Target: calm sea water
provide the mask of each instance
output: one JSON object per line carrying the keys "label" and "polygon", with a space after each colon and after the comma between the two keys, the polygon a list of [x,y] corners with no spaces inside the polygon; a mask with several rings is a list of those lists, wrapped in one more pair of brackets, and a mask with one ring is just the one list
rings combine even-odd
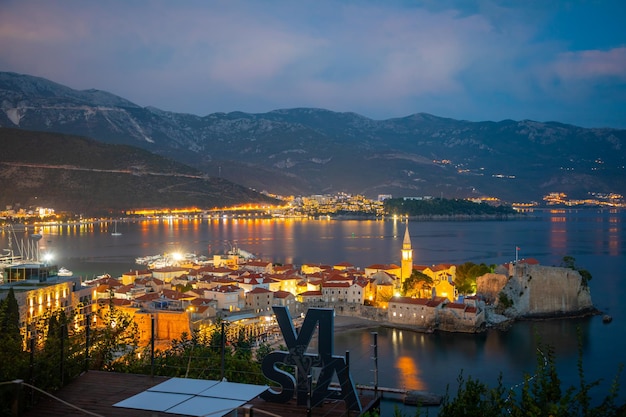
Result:
{"label": "calm sea water", "polygon": [[[588,380],[602,379],[602,384],[592,392],[598,397],[606,393],[620,363],[626,363],[625,303],[626,239],[624,228],[626,215],[623,211],[589,210],[562,212],[534,212],[526,220],[503,221],[409,222],[415,264],[460,263],[467,262],[503,263],[515,259],[515,247],[520,247],[519,258],[535,258],[545,265],[559,265],[565,255],[574,256],[577,265],[590,271],[593,277],[590,284],[594,303],[599,309],[613,316],[612,324],[603,324],[601,317],[516,323],[508,332],[491,331],[478,335],[436,333],[425,334],[378,328],[379,385],[412,389],[421,389],[443,394],[448,384],[454,389],[460,372],[494,385],[501,372],[505,386],[513,386],[535,370],[538,338],[556,349],[559,375],[565,386],[578,385],[577,369],[578,345],[582,343],[585,375]],[[138,267],[133,261],[136,257],[176,251],[193,252],[200,254],[219,253],[235,244],[261,258],[281,263],[315,263],[330,264],[346,262],[362,267],[375,263],[399,263],[405,224],[400,222],[382,221],[185,219],[117,223],[122,236],[111,236],[112,224],[48,228],[42,229],[41,250],[53,254],[56,263],[86,277],[108,272],[114,275]],[[356,330],[339,334],[335,341],[336,354],[350,350],[353,377],[357,383],[369,384],[375,381],[371,330]],[[7,248],[7,234],[0,231],[0,248]],[[620,399],[626,399],[626,375],[619,380],[623,388]]]}

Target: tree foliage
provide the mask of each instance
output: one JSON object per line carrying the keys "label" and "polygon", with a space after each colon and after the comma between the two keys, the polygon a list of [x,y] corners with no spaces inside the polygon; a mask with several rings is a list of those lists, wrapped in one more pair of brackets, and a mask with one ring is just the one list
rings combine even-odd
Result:
{"label": "tree foliage", "polygon": [[139,336],[138,327],[130,315],[117,308],[111,301],[107,306],[99,308],[97,314],[97,326],[91,330],[91,339],[89,342],[91,346],[90,353],[91,362],[90,367],[94,369],[107,370],[113,370],[115,362],[126,355],[130,354],[134,354],[139,343]]}
{"label": "tree foliage", "polygon": [[498,306],[500,307],[499,311],[503,311],[513,306],[514,305],[514,301],[510,298],[508,296],[504,291],[501,291],[498,296]]}
{"label": "tree foliage", "polygon": [[563,389],[562,384],[557,374],[554,352],[552,348],[539,343],[537,354],[537,367],[534,375],[526,375],[518,392],[513,388],[505,389],[502,383],[502,377],[498,379],[496,387],[491,388],[482,382],[469,378],[466,381],[461,372],[456,397],[449,396],[449,390],[444,397],[439,416],[444,417],[470,416],[474,415],[489,416],[507,416],[518,417],[541,416],[566,417],[572,416],[601,417],[623,416],[625,409],[615,404],[618,394],[619,386],[617,382],[621,371],[621,365],[609,391],[597,405],[593,405],[591,399],[591,390],[598,385],[599,381],[588,383],[585,379],[582,364],[582,345],[579,341],[579,354],[578,365],[580,382],[578,387],[573,386]]}
{"label": "tree foliage", "polygon": [[479,264],[475,264],[471,262],[466,262],[458,266],[457,267],[454,281],[458,292],[461,294],[474,294],[476,291],[476,282],[477,278],[487,273],[492,272],[492,268],[483,263]]}
{"label": "tree foliage", "polygon": [[[0,301],[0,382],[9,381],[16,379],[23,379],[27,375],[28,365],[28,353],[23,351],[23,345],[19,325],[19,310],[17,301],[12,287],[10,288],[5,298]],[[7,406],[11,403],[13,393],[13,387],[9,385],[0,386],[0,415],[9,415],[10,411]]]}
{"label": "tree foliage", "polygon": [[447,216],[456,215],[468,215],[472,216],[479,215],[494,215],[499,216],[516,214],[511,206],[493,206],[486,203],[475,203],[471,201],[463,199],[449,199],[437,198],[418,200],[406,200],[402,198],[392,198],[384,201],[384,209],[386,213],[392,214],[414,216],[422,216],[443,215]]}
{"label": "tree foliage", "polygon": [[582,281],[582,286],[587,287],[589,282],[592,278],[591,274],[588,270],[577,267],[575,258],[568,255],[563,257],[561,265],[562,267],[569,268],[576,271],[581,275]]}
{"label": "tree foliage", "polygon": [[[267,344],[261,344],[255,349],[255,341],[244,333],[241,328],[233,329],[230,323],[218,321],[212,325],[201,329],[194,330],[191,335],[183,333],[179,339],[172,340],[167,348],[156,350],[154,358],[154,368],[152,368],[150,352],[148,348],[133,355],[127,355],[117,360],[114,364],[115,370],[124,372],[141,373],[155,372],[154,374],[164,376],[219,380],[223,377],[232,382],[263,384],[268,382],[262,373],[261,366],[263,358],[273,350]],[[222,322],[225,326],[222,333]]]}
{"label": "tree foliage", "polygon": [[402,284],[402,295],[409,297],[418,297],[423,296],[423,292],[429,289],[433,283],[433,279],[429,276],[417,270],[413,270],[410,277],[404,280]]}

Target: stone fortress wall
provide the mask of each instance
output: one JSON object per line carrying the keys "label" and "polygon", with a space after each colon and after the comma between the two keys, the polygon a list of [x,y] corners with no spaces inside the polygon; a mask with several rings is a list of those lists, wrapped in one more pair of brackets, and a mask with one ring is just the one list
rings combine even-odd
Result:
{"label": "stone fortress wall", "polygon": [[568,268],[543,266],[524,263],[509,264],[508,275],[500,274],[487,274],[477,279],[477,293],[481,295],[489,302],[493,302],[496,306],[500,303],[499,296],[502,291],[513,305],[505,310],[505,315],[511,317],[553,316],[564,315],[571,315],[592,310],[593,306],[589,287],[583,284],[582,276],[575,270]]}

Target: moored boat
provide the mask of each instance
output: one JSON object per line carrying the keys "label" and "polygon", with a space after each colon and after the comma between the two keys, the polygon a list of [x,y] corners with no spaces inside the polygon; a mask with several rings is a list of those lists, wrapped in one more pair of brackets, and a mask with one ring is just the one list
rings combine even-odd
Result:
{"label": "moored boat", "polygon": [[73,276],[73,272],[70,270],[64,267],[60,267],[62,268],[59,268],[57,273],[59,277],[60,276]]}

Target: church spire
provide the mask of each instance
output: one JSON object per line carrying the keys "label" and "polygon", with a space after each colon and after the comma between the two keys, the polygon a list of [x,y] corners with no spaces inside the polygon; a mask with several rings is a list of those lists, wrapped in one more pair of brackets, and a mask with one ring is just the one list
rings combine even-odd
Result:
{"label": "church spire", "polygon": [[401,254],[401,281],[403,281],[411,276],[413,269],[413,252],[409,233],[408,224],[408,219],[407,219]]}
{"label": "church spire", "polygon": [[411,250],[411,243],[408,226],[408,220],[407,218],[405,232],[403,242],[403,250]]}

